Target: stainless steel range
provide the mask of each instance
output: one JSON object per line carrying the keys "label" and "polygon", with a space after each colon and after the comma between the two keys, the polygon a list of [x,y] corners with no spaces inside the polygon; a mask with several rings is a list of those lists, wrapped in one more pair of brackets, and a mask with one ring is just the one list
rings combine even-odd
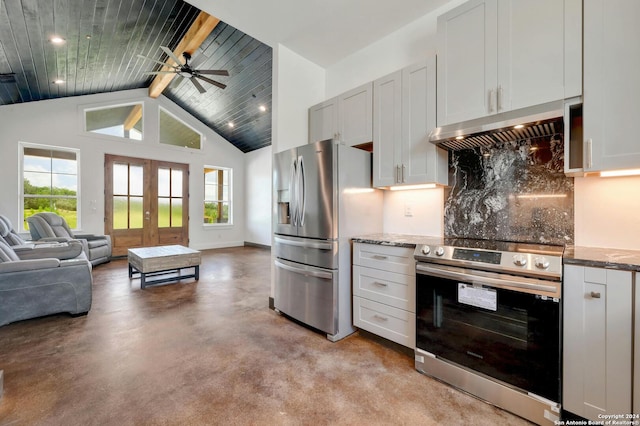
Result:
{"label": "stainless steel range", "polygon": [[444,381],[491,403],[539,424],[552,424],[559,419],[561,395],[561,288],[563,247],[495,241],[459,239],[436,239],[416,247],[416,337],[415,366],[418,371]]}

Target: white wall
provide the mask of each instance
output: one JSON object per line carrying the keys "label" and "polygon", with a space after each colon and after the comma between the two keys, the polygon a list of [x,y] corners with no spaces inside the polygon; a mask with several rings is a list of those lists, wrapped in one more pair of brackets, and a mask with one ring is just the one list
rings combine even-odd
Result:
{"label": "white wall", "polygon": [[325,99],[325,70],[283,46],[279,44],[273,51],[273,112],[272,140],[273,154],[291,148],[306,144],[308,140],[308,108],[313,105]]}
{"label": "white wall", "polygon": [[[165,97],[154,99],[148,98],[146,89],[127,91],[0,106],[0,126],[2,130],[0,166],[4,183],[0,186],[1,212],[9,217],[17,228],[19,224],[20,211],[18,190],[19,186],[18,143],[25,142],[55,146],[76,148],[80,150],[80,195],[79,218],[83,232],[104,233],[104,153],[185,163],[190,164],[190,246],[197,249],[242,245],[244,241],[244,154]],[[134,141],[86,133],[83,129],[83,108],[121,104],[144,100],[144,141]],[[204,184],[202,176],[204,165],[228,167],[233,168],[233,226],[203,227],[203,208],[202,203]],[[202,152],[183,148],[160,145],[158,135],[159,105],[204,135]]]}
{"label": "white wall", "polygon": [[248,242],[267,246],[271,246],[271,240],[272,222],[271,218],[272,208],[272,182],[272,147],[268,146],[245,154],[245,212],[245,241]]}
{"label": "white wall", "polygon": [[392,191],[384,191],[383,232],[393,233],[437,236],[443,235],[444,219],[444,191],[441,187],[435,189]]}
{"label": "white wall", "polygon": [[576,245],[599,247],[619,248],[640,250],[640,177],[628,177],[606,178],[589,177],[585,178],[575,178],[575,239]]}

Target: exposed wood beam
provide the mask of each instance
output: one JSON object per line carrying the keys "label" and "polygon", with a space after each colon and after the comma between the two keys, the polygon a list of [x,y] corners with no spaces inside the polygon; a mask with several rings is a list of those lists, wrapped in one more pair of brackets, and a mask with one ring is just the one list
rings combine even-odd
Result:
{"label": "exposed wood beam", "polygon": [[[180,58],[183,52],[187,52],[191,54],[202,44],[207,37],[220,21],[219,19],[201,11],[187,32],[174,51],[175,56]],[[149,96],[156,99],[170,83],[176,74],[160,74],[155,77],[149,88]],[[167,63],[176,65],[172,59],[168,59]],[[161,70],[170,70],[167,66]]]}
{"label": "exposed wood beam", "polygon": [[124,122],[124,130],[128,131],[131,130],[142,117],[142,104],[136,104],[133,108],[128,116]]}

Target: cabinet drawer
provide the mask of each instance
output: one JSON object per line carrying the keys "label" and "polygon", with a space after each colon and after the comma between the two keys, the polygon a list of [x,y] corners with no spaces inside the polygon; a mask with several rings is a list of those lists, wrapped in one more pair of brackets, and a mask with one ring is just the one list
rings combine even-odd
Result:
{"label": "cabinet drawer", "polygon": [[415,314],[410,312],[395,308],[356,296],[353,299],[354,321],[354,325],[360,328],[410,348],[415,348]]}
{"label": "cabinet drawer", "polygon": [[413,248],[357,243],[354,244],[353,264],[387,271],[410,275],[415,275],[415,269],[414,250]]}
{"label": "cabinet drawer", "polygon": [[411,312],[415,312],[415,275],[406,275],[353,265],[353,295],[361,297]]}

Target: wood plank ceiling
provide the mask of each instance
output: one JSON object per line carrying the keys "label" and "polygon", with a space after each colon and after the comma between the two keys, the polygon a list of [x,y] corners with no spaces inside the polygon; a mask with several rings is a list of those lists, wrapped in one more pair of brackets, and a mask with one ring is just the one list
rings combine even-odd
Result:
{"label": "wood plank ceiling", "polygon": [[[161,70],[160,64],[138,58],[138,54],[164,62],[168,59],[158,46],[167,46],[173,51],[201,11],[181,0],[0,0],[0,106],[71,96],[76,96],[149,87],[153,78],[142,72]],[[202,94],[186,79],[176,87],[167,87],[162,93],[245,153],[271,144],[272,48],[221,21],[192,55],[191,65],[198,69],[227,69],[229,77],[212,77],[228,86],[224,90],[204,82],[206,93]],[[58,46],[49,40],[55,35],[62,37],[65,41]],[[57,79],[64,80],[62,84],[53,83]]]}

